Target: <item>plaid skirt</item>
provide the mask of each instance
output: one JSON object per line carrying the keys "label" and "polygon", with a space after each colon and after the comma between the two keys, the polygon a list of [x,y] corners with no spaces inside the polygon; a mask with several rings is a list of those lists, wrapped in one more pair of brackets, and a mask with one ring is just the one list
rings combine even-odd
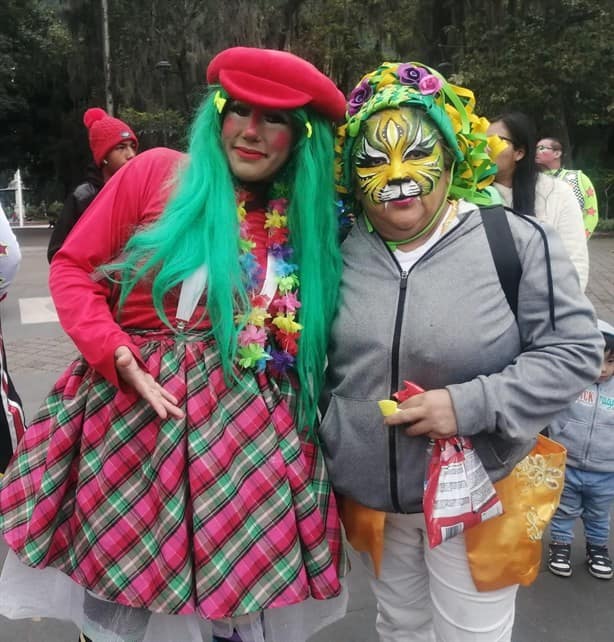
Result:
{"label": "plaid skirt", "polygon": [[208,619],[233,617],[301,602],[309,598],[328,599],[341,593],[338,574],[343,556],[337,508],[319,448],[301,435],[294,418],[296,395],[289,379],[276,380],[263,373],[237,371],[238,381],[225,382],[217,349],[211,339],[186,341],[162,333],[133,337],[152,376],[178,399],[186,418],[160,420],[150,406],[131,391],[117,390],[81,359],[75,360],[59,380],[25,434],[7,470],[0,491],[0,528],[8,545],[23,563],[36,568],[55,567],[98,596],[119,604],[167,614],[195,614]]}

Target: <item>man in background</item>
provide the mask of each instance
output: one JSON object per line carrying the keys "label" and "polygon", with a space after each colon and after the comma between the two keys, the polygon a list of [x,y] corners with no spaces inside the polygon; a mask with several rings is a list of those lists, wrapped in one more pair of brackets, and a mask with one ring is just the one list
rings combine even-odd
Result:
{"label": "man in background", "polygon": [[566,181],[572,188],[583,212],[583,219],[587,240],[591,236],[598,222],[598,205],[595,190],[591,181],[582,171],[562,168],[562,161],[564,153],[563,145],[559,139],[552,137],[540,139],[536,147],[536,162],[542,171]]}

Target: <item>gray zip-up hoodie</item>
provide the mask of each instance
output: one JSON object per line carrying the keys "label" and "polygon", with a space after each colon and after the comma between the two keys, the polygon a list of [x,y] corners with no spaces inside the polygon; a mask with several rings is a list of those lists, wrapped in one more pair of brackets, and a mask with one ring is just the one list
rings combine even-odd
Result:
{"label": "gray zip-up hoodie", "polygon": [[322,409],[325,413],[319,431],[334,490],[372,508],[394,512],[421,512],[427,439],[407,436],[402,428],[385,428],[377,403],[402,387],[404,378],[428,389],[447,388],[452,398],[459,434],[472,436],[477,451],[493,481],[505,476],[532,447],[536,436],[566,404],[599,375],[603,346],[592,306],[580,289],[578,277],[557,234],[545,224],[553,276],[549,278],[545,243],[534,224],[509,213],[508,217],[523,271],[519,286],[518,323],[504,298],[478,209],[463,202],[457,225],[440,238],[405,275],[379,235],[368,232],[361,216],[343,244],[344,270],[339,311],[333,326]]}
{"label": "gray zip-up hoodie", "polygon": [[567,448],[567,464],[585,471],[614,472],[614,376],[609,380],[591,385],[578,396],[575,401],[558,414],[552,422],[549,429],[550,436]]}

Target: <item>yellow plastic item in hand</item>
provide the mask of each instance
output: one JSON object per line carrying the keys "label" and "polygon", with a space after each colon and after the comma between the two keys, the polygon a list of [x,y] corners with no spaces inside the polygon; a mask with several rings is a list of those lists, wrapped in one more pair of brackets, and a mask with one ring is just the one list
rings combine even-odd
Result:
{"label": "yellow plastic item in hand", "polygon": [[381,412],[384,417],[392,415],[398,411],[398,405],[396,401],[388,399],[384,400],[381,400],[377,402]]}

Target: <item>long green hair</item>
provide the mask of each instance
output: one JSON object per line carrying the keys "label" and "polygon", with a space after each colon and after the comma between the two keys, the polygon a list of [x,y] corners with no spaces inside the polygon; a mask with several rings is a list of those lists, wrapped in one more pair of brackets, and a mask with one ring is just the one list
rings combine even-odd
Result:
{"label": "long green hair", "polygon": [[[152,281],[152,297],[157,314],[166,325],[173,327],[164,310],[164,301],[167,294],[200,266],[206,265],[208,269],[206,304],[226,379],[232,379],[240,329],[235,322],[235,314],[249,308],[249,299],[239,261],[239,228],[235,195],[235,180],[230,171],[221,140],[222,117],[217,107],[226,95],[221,87],[212,87],[199,109],[190,133],[189,162],[178,174],[175,190],[159,219],[130,238],[118,262],[105,267],[119,273],[120,293],[120,308],[136,284],[145,279]],[[296,366],[300,384],[299,421],[312,426],[322,382],[330,326],[336,309],[341,271],[341,258],[338,239],[339,234],[333,182],[333,129],[329,122],[308,107],[290,111],[295,134],[292,152],[280,175],[287,186],[289,239],[294,249],[293,261],[299,266],[301,308],[298,319],[302,325]]]}

